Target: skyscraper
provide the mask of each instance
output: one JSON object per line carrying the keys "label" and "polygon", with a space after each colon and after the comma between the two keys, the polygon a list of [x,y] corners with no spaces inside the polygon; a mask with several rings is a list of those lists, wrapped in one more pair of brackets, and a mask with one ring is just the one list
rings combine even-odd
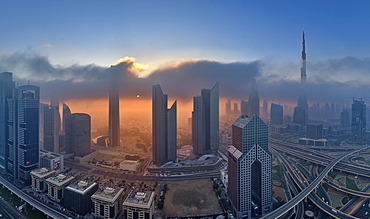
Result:
{"label": "skyscraper", "polygon": [[9,132],[8,123],[7,123],[9,115],[8,100],[13,98],[13,93],[15,90],[15,83],[12,79],[12,73],[8,72],[2,72],[4,73],[0,73],[0,169],[4,171],[6,167],[8,155],[9,150],[8,152],[7,140],[9,137]]}
{"label": "skyscraper", "polygon": [[309,123],[308,125],[307,123],[306,129],[307,135],[306,133],[307,138],[311,139],[315,139],[315,140],[324,138],[323,137],[323,124],[315,123]]}
{"label": "skyscraper", "polygon": [[119,95],[120,75],[118,70],[114,69],[115,67],[116,66],[111,66],[109,74],[109,107],[109,131],[108,129],[109,135],[109,146],[116,147],[116,146],[120,146],[120,126],[119,99]]}
{"label": "skyscraper", "polygon": [[66,153],[69,154],[73,153],[77,156],[84,156],[89,154],[91,146],[91,119],[90,115],[83,113],[74,113],[67,116],[66,119]]}
{"label": "skyscraper", "polygon": [[152,88],[152,145],[153,163],[158,166],[162,165],[168,161],[175,161],[177,156],[177,101],[174,102],[170,109],[167,108],[168,97],[162,91],[160,85],[153,85]]}
{"label": "skyscraper", "polygon": [[230,201],[232,205],[234,215],[238,218],[251,218],[260,215],[264,215],[272,210],[272,184],[271,171],[272,165],[271,154],[268,148],[268,127],[261,118],[257,116],[249,117],[246,115],[242,115],[233,123],[232,130],[233,134],[232,141],[232,145],[228,151],[228,193]]}
{"label": "skyscraper", "polygon": [[60,121],[60,117],[58,104],[52,104],[44,108],[44,149],[48,151],[58,153],[60,152],[59,141]]}
{"label": "skyscraper", "polygon": [[71,110],[70,109],[66,103],[63,103],[63,119],[62,130],[62,134],[65,135],[65,126],[66,122],[65,121],[67,116],[71,114]]}
{"label": "skyscraper", "polygon": [[201,96],[197,96],[193,98],[194,102],[192,116],[193,120],[192,124],[192,136],[194,153],[200,155],[208,153],[216,153],[218,149],[219,145],[219,86],[218,81],[212,89],[201,89]]}
{"label": "skyscraper", "polygon": [[305,125],[307,121],[306,120],[306,111],[300,107],[296,107],[294,108],[293,119],[293,123],[304,125]]}
{"label": "skyscraper", "polygon": [[241,100],[241,114],[249,115],[249,106],[248,101],[244,100]]}
{"label": "skyscraper", "polygon": [[364,139],[366,136],[366,106],[365,102],[361,100],[357,100],[353,99],[352,110],[352,134],[354,139]]}
{"label": "skyscraper", "polygon": [[300,72],[301,80],[301,89],[302,93],[299,98],[298,101],[298,107],[304,110],[305,118],[305,122],[309,121],[308,120],[308,106],[307,97],[305,91],[307,79],[306,70],[306,59],[305,40],[305,35],[303,31],[302,41],[302,45],[301,64]]}
{"label": "skyscraper", "polygon": [[342,128],[346,128],[350,126],[350,122],[349,111],[347,110],[343,110],[341,113],[341,126]]}
{"label": "skyscraper", "polygon": [[259,116],[260,112],[260,102],[256,80],[253,80],[251,83],[251,92],[249,96],[249,112],[250,116],[256,115]]}
{"label": "skyscraper", "polygon": [[283,106],[277,104],[271,103],[271,116],[270,114],[271,120],[271,124],[276,125],[283,124]]}
{"label": "skyscraper", "polygon": [[38,167],[39,159],[39,116],[40,94],[39,87],[31,85],[25,85],[17,88],[17,91],[13,97],[14,98],[8,100],[9,117],[8,118],[9,135],[8,144],[9,150],[7,168],[8,173],[24,184],[29,184],[31,179],[30,172]]}
{"label": "skyscraper", "polygon": [[231,113],[231,103],[230,99],[228,99],[226,105],[226,115],[230,115]]}

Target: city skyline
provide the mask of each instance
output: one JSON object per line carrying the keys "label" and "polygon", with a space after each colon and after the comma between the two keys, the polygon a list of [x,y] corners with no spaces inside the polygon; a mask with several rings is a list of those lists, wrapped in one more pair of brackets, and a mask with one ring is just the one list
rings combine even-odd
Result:
{"label": "city skyline", "polygon": [[[314,2],[304,3],[289,2],[284,4],[273,2],[257,3],[238,1],[231,3],[203,1],[195,7],[192,1],[183,2],[157,1],[156,3],[145,1],[140,3],[128,2],[123,9],[127,13],[115,13],[122,2],[110,2],[117,5],[114,9],[97,2],[88,5],[77,3],[70,7],[71,2],[55,2],[49,5],[44,2],[19,4],[12,2],[1,3],[4,7],[1,16],[7,16],[1,23],[7,33],[0,44],[0,72],[9,71],[14,73],[15,80],[22,85],[26,79],[48,92],[43,92],[42,101],[48,101],[53,96],[61,100],[92,99],[101,100],[106,98],[106,69],[122,57],[135,57],[123,59],[124,81],[121,93],[122,98],[135,99],[138,93],[142,100],[150,101],[150,85],[160,83],[168,88],[174,98],[186,102],[190,102],[198,89],[220,81],[220,98],[244,99],[248,94],[248,85],[251,79],[257,79],[261,99],[286,102],[294,102],[297,94],[290,92],[299,86],[300,74],[300,50],[302,29],[304,29],[308,56],[307,63],[307,75],[308,89],[316,91],[307,96],[310,101],[314,101],[313,96],[323,102],[331,100],[350,103],[348,96],[362,97],[369,89],[370,80],[365,77],[370,61],[367,43],[370,33],[365,27],[368,14],[364,11],[368,3],[360,2],[348,4],[336,2],[334,11],[331,3]],[[197,76],[198,82],[190,85],[168,86],[170,83]],[[65,20],[57,13],[52,13],[54,6],[69,15]],[[202,12],[209,8],[208,17]],[[22,12],[23,18],[17,17],[18,13],[13,12]],[[97,24],[91,29],[88,24]],[[83,8],[85,14],[78,13]],[[39,10],[43,13],[33,13]],[[41,26],[40,21],[46,22]]]}

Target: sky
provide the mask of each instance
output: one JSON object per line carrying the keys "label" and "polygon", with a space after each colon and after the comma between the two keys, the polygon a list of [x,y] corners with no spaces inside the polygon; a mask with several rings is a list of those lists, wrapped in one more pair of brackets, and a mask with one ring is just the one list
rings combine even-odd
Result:
{"label": "sky", "polygon": [[[238,100],[248,98],[250,80],[257,79],[261,99],[267,99],[271,102],[295,102],[302,90],[299,83],[302,31],[305,30],[307,60],[308,98],[309,102],[332,102],[347,103],[354,97],[369,98],[370,73],[370,24],[369,1],[261,1],[241,1],[197,0],[176,1],[170,0],[142,1],[16,1],[0,1],[0,72],[8,71],[14,73],[14,78],[20,85],[28,80],[41,87],[41,94],[44,102],[56,97],[63,101],[90,100],[102,101],[107,99],[107,76],[110,66],[116,63],[123,76],[121,96],[127,99],[134,99],[138,93],[143,100],[151,100],[151,85],[160,84],[171,101],[178,99],[188,106],[193,96],[199,95],[202,88],[212,88],[216,81],[220,82],[220,97]],[[122,60],[117,64],[117,60],[130,57]]]}

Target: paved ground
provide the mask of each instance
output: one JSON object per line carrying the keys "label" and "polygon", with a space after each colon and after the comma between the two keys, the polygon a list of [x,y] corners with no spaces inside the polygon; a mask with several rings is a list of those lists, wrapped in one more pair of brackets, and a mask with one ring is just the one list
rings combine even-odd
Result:
{"label": "paved ground", "polygon": [[212,188],[212,184],[211,180],[196,180],[191,181],[187,181],[171,183],[168,183],[168,187],[169,189],[166,194],[165,197],[164,207],[162,211],[162,216],[173,217],[182,217],[201,216],[222,213],[222,211],[215,193]]}

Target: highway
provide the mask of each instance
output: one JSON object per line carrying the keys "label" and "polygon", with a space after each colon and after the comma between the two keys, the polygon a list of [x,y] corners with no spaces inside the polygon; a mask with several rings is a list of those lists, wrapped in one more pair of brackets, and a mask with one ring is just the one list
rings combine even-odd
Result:
{"label": "highway", "polygon": [[[277,218],[281,216],[287,212],[295,206],[310,194],[321,182],[325,177],[333,168],[338,163],[347,156],[365,149],[369,148],[369,146],[365,146],[365,147],[360,148],[347,153],[335,159],[330,163],[328,165],[320,174],[318,177],[313,180],[311,184],[310,184],[304,189],[296,196],[292,199],[279,208],[272,212],[260,218]],[[333,212],[335,213],[338,211],[335,209],[333,209]]]}
{"label": "highway", "polygon": [[0,183],[10,190],[13,193],[28,203],[32,206],[41,211],[46,215],[53,218],[69,218],[69,216],[50,207],[46,205],[38,200],[33,198],[26,193],[19,189],[15,186],[2,177],[0,175]]}

